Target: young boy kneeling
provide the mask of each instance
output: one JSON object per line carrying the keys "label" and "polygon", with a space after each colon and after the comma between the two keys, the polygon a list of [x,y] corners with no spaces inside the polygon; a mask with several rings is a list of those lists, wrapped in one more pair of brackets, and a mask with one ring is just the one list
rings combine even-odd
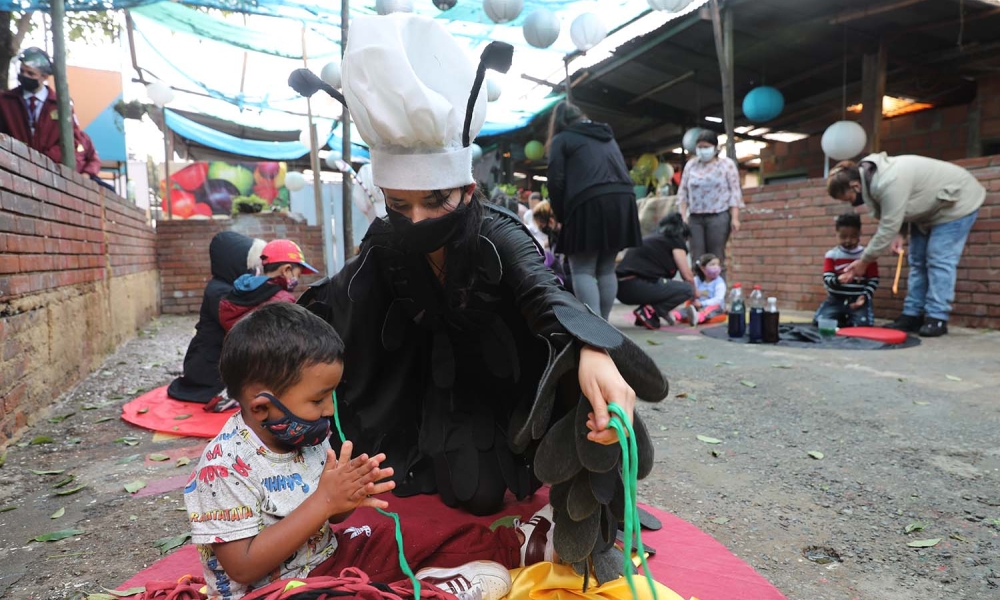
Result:
{"label": "young boy kneeling", "polygon": [[825,254],[823,280],[829,296],[818,309],[814,318],[814,323],[823,318],[836,319],[841,327],[873,326],[874,322],[873,311],[873,296],[879,284],[878,263],[870,263],[864,277],[856,278],[850,283],[840,283],[838,278],[850,264],[861,257],[864,247],[860,244],[861,228],[861,217],[855,213],[846,213],[837,218],[835,226],[840,244]]}
{"label": "young boy kneeling", "polygon": [[[210,599],[236,599],[277,579],[303,578],[326,561],[333,564],[339,541],[330,525],[342,522],[358,507],[388,508],[388,502],[373,497],[394,489],[393,469],[380,467],[386,455],[351,457],[352,442],[344,442],[338,457],[330,447],[329,438],[334,410],[332,395],[343,374],[343,342],[329,324],[295,304],[275,303],[262,306],[235,325],[224,342],[219,368],[230,395],[239,401],[240,409],[209,444],[184,492],[192,528],[192,540],[198,547]],[[498,600],[510,591],[508,568],[523,564],[528,537],[539,546],[534,526],[513,532],[475,532],[474,541],[486,550],[478,556],[473,551],[468,558],[510,557],[508,566],[481,560],[449,569],[429,568],[416,575],[465,600]],[[449,546],[471,547],[467,526],[435,541],[447,552]],[[365,552],[349,551],[358,561],[350,565],[366,571]],[[428,564],[433,564],[433,556],[422,539]],[[551,539],[541,541],[541,545],[551,547]],[[509,546],[498,555],[496,546]]]}

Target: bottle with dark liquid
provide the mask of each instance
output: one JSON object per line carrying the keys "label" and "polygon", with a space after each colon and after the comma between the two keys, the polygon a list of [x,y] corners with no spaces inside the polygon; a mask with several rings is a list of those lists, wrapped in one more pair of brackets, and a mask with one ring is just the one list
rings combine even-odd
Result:
{"label": "bottle with dark liquid", "polygon": [[760,285],[754,285],[749,298],[749,324],[747,330],[749,341],[751,343],[761,343],[763,334],[762,331],[762,320],[764,312],[764,300]]}
{"label": "bottle with dark liquid", "polygon": [[730,338],[741,338],[745,335],[746,323],[746,312],[745,303],[742,294],[742,290],[741,283],[735,283],[730,294],[730,303],[728,317],[728,334]]}
{"label": "bottle with dark liquid", "polygon": [[779,340],[779,312],[777,306],[777,299],[774,297],[769,297],[762,317],[762,341],[765,343],[777,343]]}

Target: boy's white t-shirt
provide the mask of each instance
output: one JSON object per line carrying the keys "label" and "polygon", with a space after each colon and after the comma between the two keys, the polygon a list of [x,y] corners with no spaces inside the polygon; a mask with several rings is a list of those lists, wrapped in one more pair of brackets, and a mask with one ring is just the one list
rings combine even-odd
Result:
{"label": "boy's white t-shirt", "polygon": [[279,455],[267,448],[246,424],[238,411],[226,423],[221,432],[208,444],[184,491],[184,496],[192,532],[192,542],[197,545],[207,585],[207,594],[210,600],[234,600],[277,579],[306,577],[311,570],[332,555],[338,546],[329,524],[325,523],[305,544],[270,574],[251,585],[240,584],[229,578],[215,556],[211,544],[250,538],[289,515],[316,489],[327,459],[328,442]]}

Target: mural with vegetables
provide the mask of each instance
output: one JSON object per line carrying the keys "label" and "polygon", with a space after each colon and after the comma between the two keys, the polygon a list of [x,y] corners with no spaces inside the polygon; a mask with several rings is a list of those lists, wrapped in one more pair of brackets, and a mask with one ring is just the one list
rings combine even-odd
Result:
{"label": "mural with vegetables", "polygon": [[[170,199],[173,218],[211,217],[215,215],[228,215],[244,212],[279,211],[288,209],[290,202],[289,190],[285,186],[286,162],[236,162],[214,161],[192,163],[170,175]],[[167,214],[166,180],[160,180],[161,209]]]}

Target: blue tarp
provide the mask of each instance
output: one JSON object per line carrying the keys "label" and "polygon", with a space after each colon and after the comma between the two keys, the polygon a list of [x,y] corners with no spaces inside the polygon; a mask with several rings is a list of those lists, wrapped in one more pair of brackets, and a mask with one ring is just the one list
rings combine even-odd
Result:
{"label": "blue tarp", "polygon": [[[302,158],[309,151],[305,145],[297,141],[289,141],[285,142],[275,141],[247,140],[216,130],[186,118],[170,110],[165,110],[166,122],[169,129],[178,135],[201,145],[225,152],[246,157],[267,160],[292,160]],[[352,158],[370,159],[368,148],[352,143]],[[324,144],[334,148],[340,148],[343,142],[339,136],[331,134]]]}

